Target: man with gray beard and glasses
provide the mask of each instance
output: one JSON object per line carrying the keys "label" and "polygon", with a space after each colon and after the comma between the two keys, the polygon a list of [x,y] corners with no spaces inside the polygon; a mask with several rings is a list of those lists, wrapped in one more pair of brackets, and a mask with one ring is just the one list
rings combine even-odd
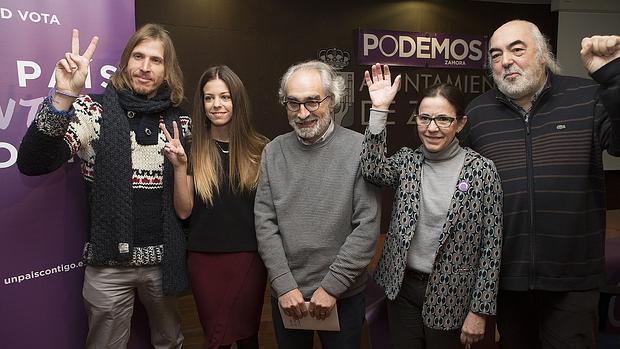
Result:
{"label": "man with gray beard and glasses", "polygon": [[317,60],[291,66],[281,79],[279,97],[286,109],[288,119],[294,131],[277,137],[265,147],[262,157],[260,178],[255,198],[255,222],[259,252],[268,270],[272,294],[272,316],[279,348],[305,349],[313,347],[314,330],[285,329],[278,307],[283,310],[284,316],[298,319],[309,316],[319,321],[325,320],[337,307],[340,331],[317,331],[323,348],[360,348],[365,309],[364,289],[367,279],[366,268],[372,258],[380,226],[380,208],[377,188],[362,179],[360,163],[363,135],[334,124],[333,113],[344,92],[344,82],[330,66]]}
{"label": "man with gray beard and glasses", "polygon": [[605,282],[605,198],[602,156],[603,150],[620,157],[620,36],[593,36],[582,40],[580,53],[584,66],[593,80],[558,75],[559,68],[553,57],[548,41],[533,23],[514,19],[494,31],[489,43],[489,64],[496,87],[472,101],[465,112],[469,120],[460,137],[464,143],[493,161],[501,177],[504,195],[504,239],[497,316],[502,348],[595,348],[597,332],[599,289]]}

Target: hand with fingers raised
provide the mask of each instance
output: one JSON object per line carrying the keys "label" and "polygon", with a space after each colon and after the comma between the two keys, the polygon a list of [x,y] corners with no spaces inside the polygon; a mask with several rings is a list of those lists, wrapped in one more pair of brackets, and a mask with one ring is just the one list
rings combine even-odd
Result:
{"label": "hand with fingers raised", "polygon": [[365,80],[368,87],[369,93],[372,103],[372,109],[388,110],[400,86],[401,75],[398,75],[394,80],[393,84],[391,80],[390,70],[388,65],[384,65],[382,72],[381,65],[378,63],[371,67],[372,77],[368,70],[365,71]]}
{"label": "hand with fingers raised", "polygon": [[85,84],[88,72],[89,63],[96,49],[99,38],[96,36],[93,37],[89,45],[82,55],[80,55],[79,32],[77,29],[73,29],[72,34],[71,52],[66,52],[64,57],[57,62],[55,67],[56,93],[54,97],[54,104],[57,109],[65,110],[69,108],[77,95],[79,95]]}
{"label": "hand with fingers raised", "polygon": [[180,138],[180,134],[178,126],[176,121],[173,121],[173,136],[171,136],[166,127],[164,123],[160,123],[159,127],[164,134],[166,139],[166,143],[164,147],[164,154],[169,160],[175,168],[187,166],[188,159],[185,151],[181,143]]}

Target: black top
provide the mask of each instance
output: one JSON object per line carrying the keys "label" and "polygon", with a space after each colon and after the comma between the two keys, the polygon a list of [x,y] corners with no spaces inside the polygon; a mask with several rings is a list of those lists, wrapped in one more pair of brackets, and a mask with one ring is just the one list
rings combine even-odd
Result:
{"label": "black top", "polygon": [[220,149],[220,154],[222,162],[224,177],[221,183],[219,192],[214,194],[212,206],[202,201],[198,195],[194,195],[194,204],[191,216],[188,246],[188,250],[202,252],[230,252],[257,251],[257,246],[254,222],[254,202],[255,192],[247,193],[233,192],[228,183],[228,167],[229,163],[228,150],[229,143],[216,142]]}

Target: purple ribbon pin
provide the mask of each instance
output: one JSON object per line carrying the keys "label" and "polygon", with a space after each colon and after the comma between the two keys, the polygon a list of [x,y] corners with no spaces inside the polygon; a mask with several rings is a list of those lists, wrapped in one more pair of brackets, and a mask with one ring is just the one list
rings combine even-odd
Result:
{"label": "purple ribbon pin", "polygon": [[461,181],[457,186],[458,190],[462,192],[467,192],[470,186],[467,182],[463,181]]}

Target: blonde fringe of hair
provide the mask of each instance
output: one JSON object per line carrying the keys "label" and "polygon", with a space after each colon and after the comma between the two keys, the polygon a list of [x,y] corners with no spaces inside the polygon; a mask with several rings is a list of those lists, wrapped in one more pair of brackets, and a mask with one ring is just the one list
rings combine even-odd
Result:
{"label": "blonde fringe of hair", "polygon": [[178,106],[184,98],[183,75],[172,40],[168,32],[161,25],[149,23],[143,26],[136,31],[128,41],[122,54],[118,69],[111,77],[111,82],[117,90],[124,90],[133,91],[131,83],[131,78],[127,69],[128,63],[132,52],[138,45],[146,40],[160,40],[164,48],[164,63],[165,69],[164,83],[168,85],[171,93],[171,101],[173,105]]}

